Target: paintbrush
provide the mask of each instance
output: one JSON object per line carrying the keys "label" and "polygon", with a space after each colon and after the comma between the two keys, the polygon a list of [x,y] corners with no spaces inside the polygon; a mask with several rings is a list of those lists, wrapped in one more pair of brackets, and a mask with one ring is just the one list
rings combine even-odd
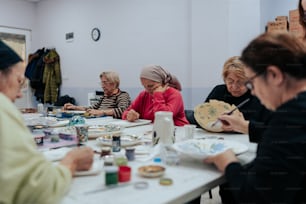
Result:
{"label": "paintbrush", "polygon": [[[230,111],[226,113],[223,114],[227,115],[230,115],[236,110],[241,107],[251,99],[249,98],[246,99],[236,106],[235,108]],[[218,123],[219,119],[218,119],[210,126],[213,127]]]}

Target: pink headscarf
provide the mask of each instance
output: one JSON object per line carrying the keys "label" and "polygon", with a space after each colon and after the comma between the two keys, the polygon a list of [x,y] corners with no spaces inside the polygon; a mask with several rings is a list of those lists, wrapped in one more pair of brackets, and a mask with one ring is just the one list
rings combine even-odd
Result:
{"label": "pink headscarf", "polygon": [[180,83],[177,78],[173,75],[172,75],[167,71],[160,66],[156,65],[146,65],[142,70],[140,76],[140,78],[143,78],[158,82],[163,84],[167,84],[172,87],[180,91],[181,91],[181,87]]}

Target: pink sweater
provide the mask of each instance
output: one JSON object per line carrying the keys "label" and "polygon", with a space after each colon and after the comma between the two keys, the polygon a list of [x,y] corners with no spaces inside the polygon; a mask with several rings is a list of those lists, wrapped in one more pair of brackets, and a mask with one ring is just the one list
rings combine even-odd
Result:
{"label": "pink sweater", "polygon": [[122,119],[126,120],[127,114],[129,110],[133,109],[140,114],[140,119],[146,119],[154,121],[154,113],[158,111],[168,111],[173,112],[173,118],[175,126],[182,126],[189,123],[185,116],[184,110],[184,106],[182,97],[179,91],[171,87],[164,92],[157,92],[152,95],[146,91],[142,91],[136,98],[132,103],[124,112],[122,115]]}

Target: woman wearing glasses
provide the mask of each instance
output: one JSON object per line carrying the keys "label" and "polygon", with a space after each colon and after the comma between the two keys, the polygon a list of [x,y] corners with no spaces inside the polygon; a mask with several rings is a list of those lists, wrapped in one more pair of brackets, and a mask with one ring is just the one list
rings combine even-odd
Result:
{"label": "woman wearing glasses", "polygon": [[131,102],[130,97],[128,93],[119,89],[120,82],[119,75],[115,72],[103,72],[100,74],[101,86],[104,92],[100,98],[96,103],[89,107],[78,106],[68,103],[64,105],[64,109],[69,110],[86,110],[90,115],[99,116],[112,116],[115,118],[121,118],[122,114],[125,110],[129,106]]}
{"label": "woman wearing glasses", "polygon": [[252,94],[258,97],[263,105],[271,111],[270,117],[265,121],[266,128],[263,133],[261,142],[259,143],[256,158],[247,166],[242,166],[239,162],[234,153],[230,150],[204,160],[208,163],[214,163],[220,171],[224,172],[226,179],[230,186],[230,191],[234,197],[236,203],[305,203],[306,199],[305,195],[306,191],[306,179],[305,175],[306,169],[306,62],[306,47],[299,39],[287,33],[280,33],[276,34],[263,34],[255,39],[246,47],[242,53],[241,60],[246,64],[245,73],[248,79],[245,85],[250,89]]}
{"label": "woman wearing glasses", "polygon": [[[238,56],[235,56],[228,59],[224,64],[222,73],[223,79],[225,84],[217,85],[210,93],[204,102],[209,102],[209,100],[214,99],[226,102],[227,103],[237,105],[249,98],[250,99],[244,106],[238,109],[243,113],[243,117],[246,119],[253,119],[257,118],[257,114],[262,111],[264,111],[264,107],[262,106],[257,98],[251,95],[250,91],[246,88],[244,84],[246,80],[246,75],[245,77],[244,69],[245,65],[240,61]],[[225,131],[231,131],[233,130],[224,128]]]}
{"label": "woman wearing glasses", "polygon": [[[249,122],[251,127],[258,127],[262,126],[264,118],[267,116],[269,111],[262,105],[256,97],[252,95],[245,85],[247,79],[244,71],[245,65],[239,58],[239,56],[233,56],[226,61],[223,66],[222,77],[223,75],[224,84],[218,85],[212,90],[204,102],[209,102],[209,100],[214,99],[226,102],[227,103],[237,105],[246,100],[246,99],[250,99],[247,103],[242,106],[239,110],[242,114],[233,117],[239,117],[245,124],[239,126],[246,129],[233,129],[231,125],[226,125],[227,123],[223,121],[225,124],[222,126],[223,130],[228,132],[232,131],[243,132],[243,133],[248,132]],[[233,197],[227,192],[228,185],[226,184],[220,185],[219,193],[224,204],[229,203],[233,203]],[[256,139],[252,139],[253,142]]]}
{"label": "woman wearing glasses", "polygon": [[[238,132],[249,134],[251,142],[259,142],[261,139],[262,132],[264,131],[265,127],[265,126],[259,123],[255,123],[255,124],[249,121],[242,117],[237,117],[234,115],[229,115],[231,116],[226,115],[222,115],[219,119],[222,121],[227,121],[223,123],[223,129],[231,129]],[[303,27],[306,32],[306,0],[299,0],[299,4],[298,6],[300,18],[300,23]],[[246,85],[250,87],[252,83],[252,79],[250,79],[248,83]],[[304,39],[305,41],[306,35],[306,34],[305,34]]]}

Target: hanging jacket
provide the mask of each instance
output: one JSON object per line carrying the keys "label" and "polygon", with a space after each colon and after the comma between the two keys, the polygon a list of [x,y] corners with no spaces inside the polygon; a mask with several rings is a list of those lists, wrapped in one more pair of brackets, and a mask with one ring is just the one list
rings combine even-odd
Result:
{"label": "hanging jacket", "polygon": [[61,76],[60,62],[60,58],[58,54],[55,50],[54,48],[47,53],[43,59],[45,66],[43,76],[43,82],[45,85],[44,98],[44,102],[46,103],[50,103],[52,104],[56,102],[58,98],[59,89],[62,81]]}

